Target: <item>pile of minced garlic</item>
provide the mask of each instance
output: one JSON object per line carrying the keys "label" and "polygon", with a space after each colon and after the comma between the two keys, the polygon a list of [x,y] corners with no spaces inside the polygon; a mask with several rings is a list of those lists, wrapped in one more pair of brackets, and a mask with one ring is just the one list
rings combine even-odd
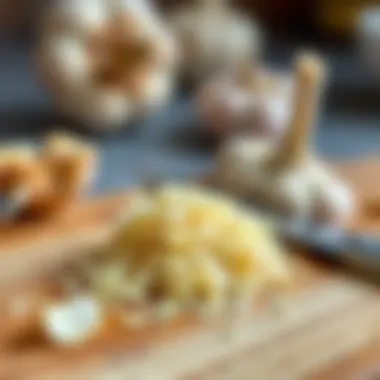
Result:
{"label": "pile of minced garlic", "polygon": [[[81,300],[82,310],[94,315],[85,317],[78,315],[79,320],[100,321],[100,316],[94,316],[109,305],[140,305],[143,311],[149,304],[150,314],[169,319],[182,312],[194,310],[202,315],[212,315],[228,310],[237,301],[251,302],[253,297],[261,292],[281,288],[288,280],[288,271],[283,252],[269,227],[257,216],[243,209],[229,198],[188,185],[168,185],[138,192],[127,203],[110,244],[100,256],[85,267],[89,297]],[[78,299],[74,311],[70,302],[65,306],[50,308],[45,315],[45,322],[51,335],[60,341],[65,341],[66,327],[62,333],[62,315],[66,313],[73,321],[78,310]],[[124,316],[127,324],[132,321],[126,308]],[[86,334],[90,331],[85,325]],[[60,325],[54,321],[60,319]]]}

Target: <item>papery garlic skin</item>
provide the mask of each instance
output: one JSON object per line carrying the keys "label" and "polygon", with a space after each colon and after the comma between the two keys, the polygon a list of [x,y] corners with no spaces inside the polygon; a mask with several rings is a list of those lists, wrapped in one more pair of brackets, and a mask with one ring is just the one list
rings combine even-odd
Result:
{"label": "papery garlic skin", "polygon": [[150,2],[143,0],[138,2],[119,0],[74,1],[58,1],[47,13],[42,29],[38,52],[38,64],[42,79],[51,92],[57,106],[66,115],[96,131],[106,131],[127,126],[134,118],[162,106],[168,102],[174,89],[177,63],[178,59],[176,41]]}

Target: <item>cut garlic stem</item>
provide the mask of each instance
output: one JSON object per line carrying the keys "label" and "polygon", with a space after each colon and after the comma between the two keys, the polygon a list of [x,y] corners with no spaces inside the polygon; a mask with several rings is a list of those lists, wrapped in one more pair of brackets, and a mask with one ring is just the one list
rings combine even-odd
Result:
{"label": "cut garlic stem", "polygon": [[273,158],[271,163],[275,167],[290,167],[298,164],[307,156],[309,147],[309,140],[319,106],[319,95],[322,83],[324,79],[325,66],[323,61],[319,58],[311,54],[303,54],[296,60],[295,77],[295,86],[293,100],[293,109],[288,128],[283,140]]}

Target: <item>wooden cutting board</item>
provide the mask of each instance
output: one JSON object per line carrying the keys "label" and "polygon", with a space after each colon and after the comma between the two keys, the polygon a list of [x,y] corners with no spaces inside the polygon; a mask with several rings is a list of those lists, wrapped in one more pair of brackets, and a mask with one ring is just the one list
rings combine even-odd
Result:
{"label": "wooden cutting board", "polygon": [[[294,272],[295,287],[283,302],[283,306],[263,304],[252,306],[252,312],[232,325],[222,321],[201,323],[186,315],[169,324],[160,324],[132,332],[111,329],[100,341],[75,350],[54,349],[45,344],[4,348],[0,352],[0,380],[24,379],[59,380],[119,380],[169,380],[173,379],[202,380],[237,380],[358,379],[369,379],[380,366],[380,290],[375,286],[355,276],[317,264],[297,251],[289,258]],[[78,252],[90,251],[106,241],[115,217],[126,196],[117,196],[83,202],[50,222],[0,227],[0,293],[12,295],[17,284],[46,280],[63,263],[77,260]],[[380,234],[380,159],[372,158],[358,162],[336,165],[337,170],[354,186],[361,207],[352,226]],[[8,306],[0,302],[0,309]]]}

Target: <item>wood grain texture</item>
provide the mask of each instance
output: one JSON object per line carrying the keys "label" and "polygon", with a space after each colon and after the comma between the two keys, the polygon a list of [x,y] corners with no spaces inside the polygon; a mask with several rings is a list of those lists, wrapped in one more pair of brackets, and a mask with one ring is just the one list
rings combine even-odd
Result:
{"label": "wood grain texture", "polygon": [[118,194],[96,201],[86,201],[69,209],[53,218],[37,222],[23,222],[16,225],[0,223],[0,286],[5,287],[9,284],[14,284],[19,279],[23,281],[30,277],[34,279],[52,271],[73,260],[77,260],[79,251],[85,254],[103,243],[107,240],[113,220],[120,206],[129,195]]}
{"label": "wood grain texture", "polygon": [[[294,273],[295,286],[283,302],[283,308],[264,302],[253,304],[252,312],[233,324],[222,320],[203,324],[186,315],[169,324],[157,324],[135,331],[125,331],[114,326],[98,341],[74,350],[53,348],[43,344],[15,350],[8,348],[0,350],[0,379],[53,380],[103,380],[107,379],[162,380],[180,379],[189,380],[223,380],[264,379],[268,380],[327,379],[369,379],[377,368],[380,355],[379,329],[380,311],[380,293],[376,287],[357,278],[316,264],[296,254],[289,259]],[[39,279],[68,262],[80,260],[80,255],[104,243],[110,230],[110,226],[125,196],[111,198],[85,202],[55,220],[34,225],[12,226],[3,225],[0,229],[0,284],[3,289],[33,280],[38,272]],[[361,207],[351,227],[380,232],[380,217],[370,211],[369,205],[376,201],[376,187],[380,180],[380,158],[371,158],[365,161],[336,165],[336,169],[351,183],[357,193]]]}

